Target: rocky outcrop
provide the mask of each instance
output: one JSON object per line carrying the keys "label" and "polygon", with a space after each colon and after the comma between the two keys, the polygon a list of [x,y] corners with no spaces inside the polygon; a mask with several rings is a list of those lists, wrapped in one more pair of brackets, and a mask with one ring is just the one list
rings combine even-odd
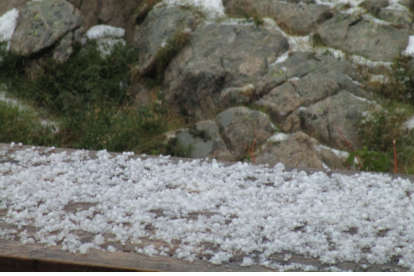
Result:
{"label": "rocky outcrop", "polygon": [[176,43],[175,39],[180,39],[178,36],[181,32],[194,29],[198,20],[197,15],[192,12],[188,9],[177,7],[162,6],[162,7],[152,9],[143,22],[136,31],[134,39],[136,46],[140,53],[140,58],[139,62],[141,75],[155,74],[153,71],[156,65],[157,54],[165,47],[167,47],[167,43]]}
{"label": "rocky outcrop", "polygon": [[407,47],[409,32],[407,29],[399,29],[391,25],[383,24],[346,14],[341,13],[337,13],[333,18],[327,21],[318,28],[317,33],[322,39],[327,46],[339,49],[351,54],[355,54],[374,61],[386,61],[390,62],[397,56]]}
{"label": "rocky outcrop", "polygon": [[194,128],[188,129],[179,130],[176,135],[176,137],[182,149],[186,152],[188,157],[195,158],[201,158],[205,157],[229,161],[234,160],[234,158],[228,150],[226,146],[219,133],[219,130],[217,125],[214,121],[210,120],[201,121],[196,124]]}
{"label": "rocky outcrop", "polygon": [[29,2],[25,7],[21,9],[18,23],[11,42],[10,50],[21,55],[27,55],[36,53],[54,44],[69,32],[80,26],[80,22],[81,18],[79,13],[73,5],[63,0],[46,0],[38,2]]}
{"label": "rocky outcrop", "polygon": [[316,30],[318,26],[333,16],[328,6],[316,5],[315,6],[314,1],[288,1],[286,2],[274,0],[254,1],[256,0],[223,0],[226,14],[232,15],[236,15],[244,17],[268,17],[273,18],[284,32],[293,35],[307,35]]}
{"label": "rocky outcrop", "polygon": [[299,131],[289,136],[285,139],[280,141],[271,141],[266,147],[264,151],[257,155],[256,160],[257,163],[270,163],[275,164],[280,162],[287,166],[300,167],[306,167],[323,168],[322,162],[318,154],[318,153],[314,147],[314,143],[309,136],[304,133]]}
{"label": "rocky outcrop", "polygon": [[260,111],[252,110],[245,107],[237,107],[235,108],[231,108],[222,112],[216,116],[215,121],[219,128],[221,136],[226,144],[227,148],[236,159],[240,158],[245,154],[247,150],[251,150],[255,145],[259,145],[266,141],[273,134],[275,130],[268,116]]}
{"label": "rocky outcrop", "polygon": [[[208,157],[223,160],[240,160],[261,145],[267,145],[262,152],[257,151],[256,161],[260,163],[282,162],[286,165],[343,168],[343,160],[328,148],[319,147],[319,142],[337,149],[347,149],[345,139],[356,149],[360,148],[356,127],[376,95],[367,90],[370,84],[366,74],[386,74],[389,63],[405,49],[413,32],[413,1],[364,0],[356,10],[355,2],[334,6],[331,2],[310,0],[222,0],[225,13],[239,18],[211,19],[210,15],[188,5],[179,5],[153,0],[67,0],[44,0],[40,2],[29,2],[25,0],[13,0],[0,2],[0,15],[13,7],[20,9],[19,23],[12,39],[11,50],[22,55],[47,54],[64,63],[72,53],[72,40],[82,41],[87,37],[98,40],[98,45],[129,42],[139,53],[138,63],[130,65],[136,76],[130,84],[130,93],[135,98],[136,106],[145,106],[159,100],[158,96],[162,94],[170,112],[196,121],[195,125],[177,131],[175,136],[181,148],[187,150],[188,156],[194,158]],[[273,123],[285,132],[285,139],[272,139],[275,130]],[[103,34],[102,27],[116,31],[117,35],[94,37],[91,33]],[[143,80],[147,78],[158,81],[156,87],[147,87]],[[368,60],[357,66],[351,62],[361,57]],[[252,111],[252,107],[267,113]],[[300,47],[296,41],[306,44]],[[105,49],[100,48],[104,57]]]}
{"label": "rocky outcrop", "polygon": [[335,148],[343,149],[347,149],[347,144],[344,138],[351,144],[354,149],[362,148],[358,141],[357,130],[357,125],[362,118],[363,112],[368,110],[371,103],[367,100],[356,96],[346,91],[341,91],[336,95],[314,104],[304,109],[297,109],[292,115],[288,117],[283,127],[286,132],[292,132],[302,130],[319,141]]}
{"label": "rocky outcrop", "polygon": [[223,100],[228,99],[225,90],[232,87],[244,87],[249,84],[255,84],[267,71],[269,64],[275,62],[277,58],[289,48],[287,40],[277,31],[241,25],[209,24],[198,28],[193,32],[188,46],[183,49],[166,70],[164,84],[169,87],[166,96],[167,102],[197,118],[208,118],[208,114],[217,109],[224,108],[232,103]]}

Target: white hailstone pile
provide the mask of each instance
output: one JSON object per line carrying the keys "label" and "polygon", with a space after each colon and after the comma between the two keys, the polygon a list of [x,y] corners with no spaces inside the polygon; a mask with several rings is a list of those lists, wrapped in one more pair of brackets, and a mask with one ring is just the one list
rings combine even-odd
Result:
{"label": "white hailstone pile", "polygon": [[[31,225],[37,227],[37,232],[31,236],[25,231],[18,234],[22,243],[43,243],[51,246],[61,241],[64,251],[87,253],[89,248],[100,248],[106,241],[103,233],[112,233],[121,244],[130,243],[139,245],[144,237],[169,243],[173,240],[181,240],[180,248],[173,252],[175,257],[191,261],[198,255],[214,255],[208,260],[214,264],[220,264],[241,253],[245,256],[241,265],[246,266],[257,264],[282,270],[296,268],[315,271],[316,267],[297,264],[283,265],[269,260],[271,254],[286,251],[320,259],[322,263],[333,264],[343,261],[351,261],[369,264],[383,264],[388,262],[392,256],[401,256],[398,264],[414,271],[414,201],[411,195],[414,190],[413,182],[399,178],[393,181],[389,175],[363,173],[352,176],[334,174],[330,177],[321,171],[308,176],[305,172],[286,172],[281,162],[273,168],[264,165],[256,166],[240,162],[230,166],[225,166],[215,161],[197,160],[173,164],[168,157],[150,158],[131,158],[132,153],[124,153],[113,157],[105,151],[99,151],[96,159],[90,159],[87,151],[76,151],[69,155],[65,152],[46,156],[34,148],[15,152],[9,156],[18,162],[0,162],[0,209],[8,209],[7,216],[0,221],[22,226]],[[165,255],[172,249],[152,245],[142,248],[136,247],[136,251],[150,256]],[[88,209],[75,212],[65,212],[64,206],[78,202],[96,204]],[[89,231],[96,234],[92,243],[83,244],[73,230]],[[217,253],[203,248],[202,243],[213,243],[220,249]],[[0,238],[10,238],[15,234],[0,229]],[[192,219],[185,218],[191,213],[206,212],[213,215],[199,215]],[[144,228],[150,223],[155,230],[151,233]],[[116,248],[109,246],[106,250],[113,252]],[[349,229],[357,229],[356,233],[350,233]],[[158,217],[153,211],[164,214]],[[299,227],[303,227],[302,231],[294,231]],[[377,235],[381,231],[386,235]]]}

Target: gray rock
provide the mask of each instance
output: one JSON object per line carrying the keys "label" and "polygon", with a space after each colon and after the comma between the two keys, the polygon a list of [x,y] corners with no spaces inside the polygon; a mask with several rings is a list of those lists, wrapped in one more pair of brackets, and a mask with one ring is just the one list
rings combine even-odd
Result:
{"label": "gray rock", "polygon": [[173,39],[177,32],[185,29],[186,28],[194,27],[194,21],[197,21],[197,16],[188,9],[181,8],[176,6],[171,7],[165,6],[160,6],[162,7],[152,9],[137,30],[134,37],[136,46],[140,53],[140,59],[139,61],[142,75],[151,73],[155,65],[155,58],[157,54],[163,46],[168,40]]}
{"label": "gray rock", "polygon": [[54,50],[53,57],[56,60],[62,63],[66,61],[70,56],[73,52],[72,44],[73,34],[72,32],[68,32],[60,41],[58,47]]}
{"label": "gray rock", "polygon": [[245,104],[250,102],[253,97],[255,93],[255,86],[251,84],[249,84],[243,87],[231,87],[226,89],[221,92],[221,95],[222,101],[237,104]]}
{"label": "gray rock", "polygon": [[210,120],[202,121],[197,123],[194,129],[184,129],[177,132],[176,136],[180,145],[183,149],[188,151],[188,157],[195,158],[203,158],[207,157],[216,159],[230,161],[234,159],[228,150],[224,142],[220,136],[218,127],[215,122]]}
{"label": "gray rock", "polygon": [[394,58],[400,54],[406,47],[408,43],[408,36],[409,34],[407,29],[398,29],[392,26],[380,24],[360,18],[356,18],[346,14],[338,13],[332,18],[319,27],[317,32],[327,46],[339,49],[351,54],[359,55],[374,61],[383,61],[392,62]]}
{"label": "gray rock", "polygon": [[267,115],[259,111],[251,110],[245,107],[234,107],[236,108],[231,108],[222,112],[216,116],[215,120],[220,130],[221,136],[226,144],[227,148],[234,157],[238,158],[242,157],[244,153],[254,145],[259,145],[265,141],[274,133],[274,129]]}
{"label": "gray rock", "polygon": [[73,5],[63,0],[46,0],[39,2],[28,2],[25,7],[21,9],[17,26],[12,38],[10,50],[21,55],[27,55],[39,52],[43,49],[53,45],[58,40],[71,31],[80,26],[80,15]]}
{"label": "gray rock", "polygon": [[364,8],[373,15],[376,16],[377,16],[381,9],[388,6],[389,4],[388,0],[364,0],[359,6]]}
{"label": "gray rock", "polygon": [[287,119],[284,129],[286,131],[294,131],[300,129],[312,137],[323,143],[335,148],[344,149],[348,149],[347,145],[340,132],[341,132],[354,149],[359,149],[360,145],[358,141],[357,126],[362,118],[362,112],[367,111],[370,105],[368,101],[358,98],[346,91],[340,91],[337,95],[330,97],[303,110],[297,110]]}
{"label": "gray rock", "polygon": [[307,107],[312,104],[334,95],[338,93],[340,89],[340,87],[335,80],[325,75],[321,74],[310,74],[298,80],[292,80],[291,82],[295,89],[301,100],[301,106]]}
{"label": "gray rock", "polygon": [[315,1],[289,1],[285,2],[274,0],[261,0],[263,1],[246,0],[242,1],[238,0],[224,0],[223,3],[226,14],[232,15],[236,15],[244,17],[252,16],[267,17],[273,18],[282,29],[287,33],[293,35],[307,35],[316,30],[317,26],[321,24],[333,16],[328,6],[309,4]]}
{"label": "gray rock", "polygon": [[413,16],[411,12],[404,10],[399,10],[381,9],[377,15],[378,18],[389,22],[393,24],[398,28],[410,28],[411,24],[413,21]]}
{"label": "gray rock", "polygon": [[320,148],[318,151],[318,155],[323,163],[329,167],[331,169],[339,169],[343,170],[346,169],[346,165],[345,167],[344,165],[346,161],[345,157],[344,159],[343,159],[339,157],[331,150],[324,148]]}
{"label": "gray rock", "polygon": [[323,168],[322,162],[318,154],[318,153],[314,147],[314,143],[310,137],[306,134],[300,131],[291,135],[285,140],[274,142],[267,146],[264,151],[256,156],[256,163],[266,164],[264,163],[272,164],[280,162],[286,166],[301,167]]}
{"label": "gray rock", "polygon": [[294,35],[307,35],[315,31],[319,25],[323,23],[332,17],[332,14],[328,6],[318,5],[307,5],[302,3],[298,4],[293,4],[280,2],[277,4],[275,4],[272,14],[268,15],[268,17],[274,18],[277,23],[287,34]]}
{"label": "gray rock", "polygon": [[297,93],[295,88],[290,81],[285,83],[275,88],[267,95],[260,100],[256,102],[256,104],[265,108],[270,114],[272,121],[279,123],[286,117],[298,108],[300,107],[302,102],[300,97]]}
{"label": "gray rock", "polygon": [[284,62],[276,64],[270,67],[268,75],[272,77],[276,76],[280,74],[285,74],[288,79],[293,78],[301,78],[314,71],[320,66],[319,61],[315,57],[315,53],[309,52],[294,52],[289,54],[289,57]]}
{"label": "gray rock", "polygon": [[174,105],[181,110],[185,110],[186,114],[200,118],[205,118],[215,110],[227,107],[231,103],[225,101],[226,97],[222,98],[221,91],[231,87],[244,87],[249,84],[254,84],[265,75],[269,64],[275,62],[277,58],[289,48],[287,40],[277,31],[242,25],[237,26],[233,25],[210,24],[199,28],[193,32],[190,42],[170,64],[165,72],[164,84],[169,87],[166,97],[167,102]]}
{"label": "gray rock", "polygon": [[367,95],[360,91],[360,86],[359,82],[364,85],[364,79],[359,74],[353,66],[346,62],[340,61],[333,57],[328,55],[315,55],[315,53],[307,52],[292,52],[287,59],[283,62],[269,66],[268,72],[261,80],[257,86],[257,93],[260,95],[267,95],[271,90],[289,79],[296,78],[302,78],[311,73],[317,74],[321,74],[333,79],[343,88],[353,92],[362,97],[367,97]]}

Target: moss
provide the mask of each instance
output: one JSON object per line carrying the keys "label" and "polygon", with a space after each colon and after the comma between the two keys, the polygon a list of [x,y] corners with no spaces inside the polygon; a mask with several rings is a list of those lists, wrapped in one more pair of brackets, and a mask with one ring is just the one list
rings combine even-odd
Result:
{"label": "moss", "polygon": [[13,106],[11,103],[0,102],[0,143],[20,142],[24,144],[34,145],[57,146],[58,140],[54,134],[55,128],[51,126],[42,125],[40,116],[34,112],[29,110],[23,110],[17,106]]}
{"label": "moss", "polygon": [[311,43],[313,47],[325,47],[326,45],[321,36],[317,33],[316,33],[311,36]]}

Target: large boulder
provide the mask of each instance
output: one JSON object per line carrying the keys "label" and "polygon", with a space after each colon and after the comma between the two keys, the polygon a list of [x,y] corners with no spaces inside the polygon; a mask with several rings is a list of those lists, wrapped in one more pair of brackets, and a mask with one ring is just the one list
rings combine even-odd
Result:
{"label": "large boulder", "polygon": [[63,0],[44,0],[39,2],[28,2],[25,7],[21,9],[17,26],[11,41],[10,50],[20,55],[29,55],[40,51],[55,44],[58,40],[64,36],[69,32],[79,27],[81,19],[79,12],[73,5]]}
{"label": "large boulder", "polygon": [[309,52],[291,52],[285,61],[270,65],[266,74],[260,81],[258,85],[257,90],[260,95],[266,95],[276,87],[288,80],[305,78],[308,74],[323,75],[328,78],[333,79],[337,82],[339,86],[352,92],[361,97],[368,97],[365,92],[361,91],[359,83],[363,84],[364,80],[353,66],[346,62],[337,59],[329,55],[322,55]]}
{"label": "large boulder", "polygon": [[216,116],[215,121],[219,127],[221,136],[226,144],[227,148],[235,158],[241,158],[247,151],[264,142],[275,132],[274,127],[267,115],[259,111],[249,109],[245,107],[234,107],[236,108],[231,108],[222,112]]}
{"label": "large boulder", "polygon": [[300,131],[288,136],[284,140],[280,139],[275,141],[270,141],[264,150],[256,156],[256,162],[263,164],[267,163],[269,164],[282,163],[287,166],[300,167],[306,167],[323,168],[322,162],[314,146],[315,142],[306,134]]}
{"label": "large boulder", "polygon": [[211,120],[201,121],[196,124],[194,128],[180,130],[175,134],[179,144],[183,150],[187,152],[188,157],[193,158],[202,158],[206,157],[211,158],[222,160],[230,161],[234,159],[228,150],[226,146],[219,133],[219,130],[217,125],[214,121]]}
{"label": "large boulder", "polygon": [[148,14],[143,22],[139,27],[135,33],[134,39],[136,47],[140,54],[139,62],[141,75],[151,74],[156,64],[157,55],[167,43],[175,39],[179,39],[178,35],[186,29],[194,29],[198,20],[196,15],[188,9],[186,9],[176,6],[162,6],[157,8],[153,8]]}
{"label": "large boulder", "polygon": [[226,14],[232,15],[236,15],[244,17],[269,17],[275,20],[280,27],[285,32],[292,35],[307,35],[316,30],[318,26],[333,16],[328,6],[312,4],[315,2],[313,1],[289,1],[285,2],[274,0],[263,0],[259,1],[255,0],[224,0],[223,3]]}
{"label": "large boulder", "polygon": [[367,98],[371,98],[371,95],[362,89],[357,81],[352,79],[355,78],[362,81],[361,78],[352,66],[344,62],[339,61],[330,56],[317,55],[307,52],[297,52],[291,54],[283,63],[276,64],[269,69],[268,74],[261,80],[269,86],[272,75],[278,77],[282,75],[289,80],[275,87],[267,95],[267,90],[263,89],[261,92],[266,95],[256,102],[257,105],[266,109],[275,123],[281,123],[293,112],[299,108],[307,107],[336,94],[340,91],[344,89],[360,97]]}
{"label": "large boulder", "polygon": [[344,90],[340,92],[336,95],[314,104],[307,108],[297,110],[287,118],[282,129],[287,132],[295,132],[301,130],[319,141],[335,148],[344,149],[349,149],[347,142],[355,149],[362,148],[358,140],[357,129],[358,124],[361,120],[364,112],[368,110],[371,103],[367,100],[356,96]]}
{"label": "large boulder", "polygon": [[231,87],[244,87],[250,84],[254,85],[263,76],[267,73],[269,64],[275,62],[279,56],[288,50],[289,46],[286,38],[277,31],[246,25],[230,25],[213,23],[200,27],[193,32],[189,43],[170,64],[165,73],[164,84],[169,88],[165,95],[168,103],[175,105],[178,111],[199,118],[208,118],[207,114],[213,114],[216,109],[224,108],[232,103],[224,100],[229,98],[224,91]]}
{"label": "large boulder", "polygon": [[302,102],[300,95],[296,91],[295,87],[293,86],[291,82],[285,82],[285,83],[275,88],[267,95],[258,101],[257,100],[256,104],[265,108],[269,112],[271,117],[273,121],[279,123],[287,116],[300,107]]}
{"label": "large boulder", "polygon": [[374,61],[382,61],[391,62],[407,47],[409,34],[409,30],[404,28],[396,28],[391,25],[383,24],[346,14],[341,13],[337,13],[333,18],[327,21],[318,28],[317,33],[327,46],[336,48],[351,54],[355,54]]}

